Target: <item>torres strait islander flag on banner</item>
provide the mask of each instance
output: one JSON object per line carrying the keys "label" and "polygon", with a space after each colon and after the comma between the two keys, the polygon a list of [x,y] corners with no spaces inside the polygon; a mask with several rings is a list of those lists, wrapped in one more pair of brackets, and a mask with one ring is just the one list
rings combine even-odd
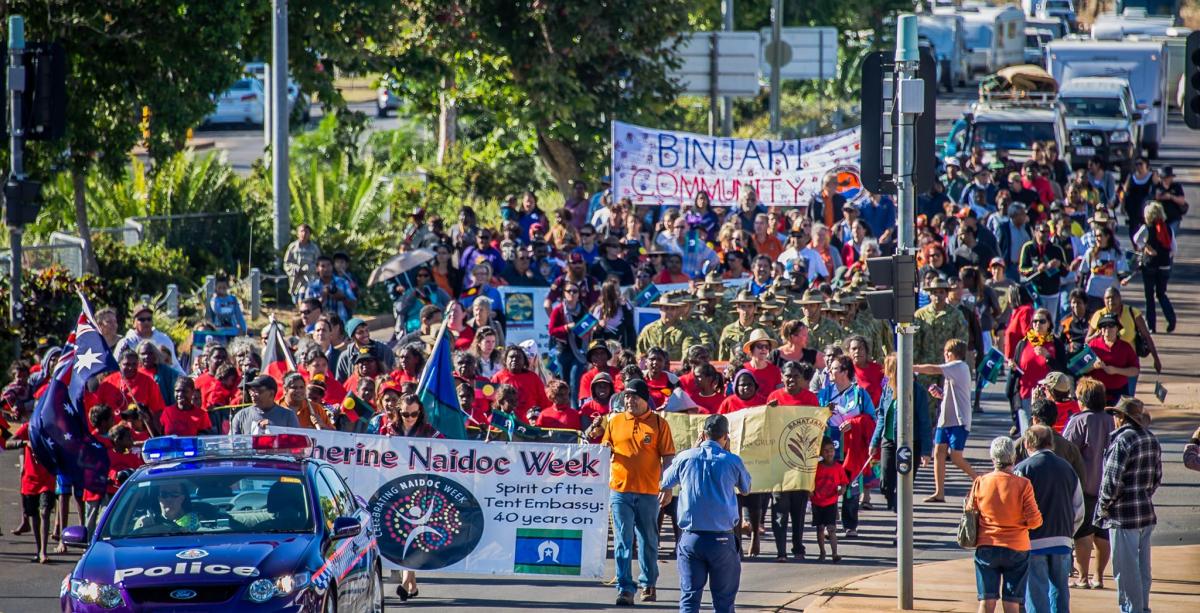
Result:
{"label": "torres strait islander flag on banner", "polygon": [[820,189],[826,176],[837,177],[839,193],[852,203],[866,197],[860,178],[860,133],[857,127],[818,137],[787,140],[740,139],[654,129],[613,121],[612,126],[612,191],[614,201],[627,196],[636,205],[678,206],[692,203],[698,192],[707,192],[715,206],[734,207],[746,190],[756,190],[760,203],[769,206],[805,206]]}

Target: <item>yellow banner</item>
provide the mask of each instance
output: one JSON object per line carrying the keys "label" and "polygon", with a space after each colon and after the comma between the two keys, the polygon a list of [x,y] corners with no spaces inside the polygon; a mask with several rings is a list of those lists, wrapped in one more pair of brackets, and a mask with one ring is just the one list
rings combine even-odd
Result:
{"label": "yellow banner", "polygon": [[[726,415],[730,423],[730,450],[741,458],[751,476],[753,493],[763,493],[812,489],[822,440],[830,413],[826,407],[760,406],[742,410]],[[670,425],[676,449],[680,451],[695,446],[708,415],[677,413],[663,413],[664,417]]]}

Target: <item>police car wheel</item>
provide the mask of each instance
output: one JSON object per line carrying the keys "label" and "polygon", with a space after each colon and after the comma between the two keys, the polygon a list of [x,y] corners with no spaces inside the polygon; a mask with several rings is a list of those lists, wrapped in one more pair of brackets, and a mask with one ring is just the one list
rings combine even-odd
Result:
{"label": "police car wheel", "polygon": [[337,602],[337,596],[335,587],[331,584],[324,597],[324,601],[321,609],[323,613],[336,613],[338,609]]}
{"label": "police car wheel", "polygon": [[374,613],[382,613],[385,608],[385,598],[382,574],[381,569],[377,567],[372,574],[371,587],[371,611]]}

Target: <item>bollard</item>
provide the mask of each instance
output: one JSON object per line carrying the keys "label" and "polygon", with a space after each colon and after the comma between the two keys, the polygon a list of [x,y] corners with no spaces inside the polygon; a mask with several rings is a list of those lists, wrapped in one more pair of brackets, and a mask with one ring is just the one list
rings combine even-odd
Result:
{"label": "bollard", "polygon": [[261,292],[261,287],[262,275],[259,268],[251,268],[249,277],[250,291],[250,320],[258,320],[261,316],[262,299]]}
{"label": "bollard", "polygon": [[168,284],[166,288],[166,295],[165,297],[167,317],[173,321],[178,320],[179,314],[179,292],[177,284]]}

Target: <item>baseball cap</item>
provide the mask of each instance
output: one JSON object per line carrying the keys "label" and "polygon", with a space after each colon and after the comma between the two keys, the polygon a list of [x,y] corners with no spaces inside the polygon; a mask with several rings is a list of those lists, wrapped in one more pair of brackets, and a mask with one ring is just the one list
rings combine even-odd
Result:
{"label": "baseball cap", "polygon": [[571,252],[568,257],[568,263],[584,263],[585,260],[582,253],[576,252]]}
{"label": "baseball cap", "polygon": [[999,257],[993,257],[989,263],[989,267],[1000,266],[1004,267],[1006,264],[1003,258]]}
{"label": "baseball cap", "polygon": [[277,383],[273,378],[267,375],[259,375],[248,383],[247,386],[250,389],[268,389],[273,391],[277,390]]}
{"label": "baseball cap", "polygon": [[1104,328],[1110,326],[1121,328],[1122,326],[1119,320],[1115,315],[1109,313],[1101,316],[1097,323],[1097,328]]}
{"label": "baseball cap", "polygon": [[153,310],[151,306],[147,303],[139,303],[134,309],[131,315],[135,317],[144,312],[153,314]]}
{"label": "baseball cap", "polygon": [[384,382],[379,386],[378,394],[381,398],[386,392],[393,392],[398,395],[402,395],[402,389],[399,383],[389,379]]}

